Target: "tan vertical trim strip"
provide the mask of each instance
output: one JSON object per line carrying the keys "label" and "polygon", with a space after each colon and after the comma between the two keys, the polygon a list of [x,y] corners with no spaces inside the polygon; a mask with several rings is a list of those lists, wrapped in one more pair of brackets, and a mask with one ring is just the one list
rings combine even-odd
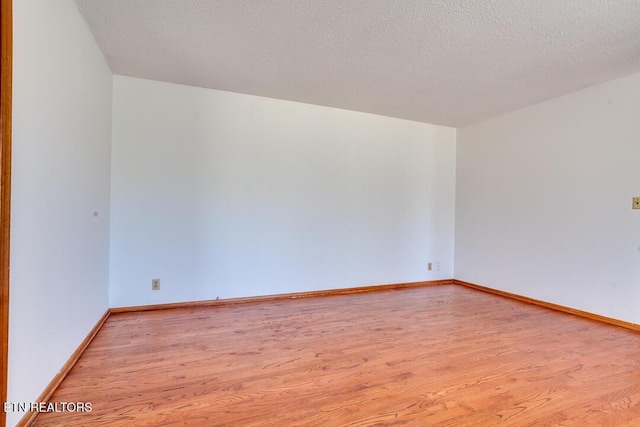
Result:
{"label": "tan vertical trim strip", "polygon": [[[0,348],[1,370],[0,405],[7,400],[8,356],[9,289],[10,211],[11,181],[11,152],[12,94],[12,47],[13,41],[12,20],[12,0],[1,0],[0,25],[1,40],[0,45],[0,65],[1,69],[0,90],[0,226]],[[6,425],[6,413],[0,409],[0,426]]]}

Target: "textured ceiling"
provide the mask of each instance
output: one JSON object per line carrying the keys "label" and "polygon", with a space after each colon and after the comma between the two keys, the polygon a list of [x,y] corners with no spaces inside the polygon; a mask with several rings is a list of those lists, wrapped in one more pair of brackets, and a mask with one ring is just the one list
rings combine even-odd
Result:
{"label": "textured ceiling", "polygon": [[79,6],[115,74],[131,76],[348,109],[444,125],[459,126],[632,73],[640,71],[640,0],[217,0],[77,0]]}

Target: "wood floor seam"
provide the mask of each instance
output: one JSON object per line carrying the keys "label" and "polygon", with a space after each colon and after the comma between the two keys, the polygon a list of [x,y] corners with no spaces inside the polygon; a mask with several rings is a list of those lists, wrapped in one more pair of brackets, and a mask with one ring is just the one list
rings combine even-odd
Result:
{"label": "wood floor seam", "polygon": [[57,402],[85,399],[93,404],[91,413],[42,413],[35,419],[34,426],[81,425],[251,426],[314,425],[344,426],[383,425],[477,426],[568,425],[632,425],[640,421],[640,359],[640,339],[634,331],[505,298],[455,284],[406,288],[393,292],[371,292],[347,294],[329,298],[305,298],[274,301],[267,304],[241,304],[113,313],[50,400]]}

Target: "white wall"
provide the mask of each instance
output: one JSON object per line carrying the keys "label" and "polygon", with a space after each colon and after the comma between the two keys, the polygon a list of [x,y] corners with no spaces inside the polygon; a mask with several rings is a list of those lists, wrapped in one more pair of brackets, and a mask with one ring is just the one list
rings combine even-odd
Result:
{"label": "white wall", "polygon": [[[446,278],[452,277],[455,168],[455,129],[330,108],[158,82],[114,76],[114,92],[111,211],[111,305],[120,306],[246,296]],[[441,261],[441,271],[426,272],[427,261]],[[161,278],[161,291],[151,291],[151,278]]]}
{"label": "white wall", "polygon": [[640,211],[631,209],[631,198],[640,194],[640,73],[458,129],[455,274],[456,278],[640,324]]}
{"label": "white wall", "polygon": [[[111,72],[72,0],[21,0],[14,2],[13,163],[11,245],[10,321],[8,397],[10,401],[34,401],[84,338],[108,307],[108,244],[111,117]],[[7,425],[14,425],[23,414],[10,414]]]}

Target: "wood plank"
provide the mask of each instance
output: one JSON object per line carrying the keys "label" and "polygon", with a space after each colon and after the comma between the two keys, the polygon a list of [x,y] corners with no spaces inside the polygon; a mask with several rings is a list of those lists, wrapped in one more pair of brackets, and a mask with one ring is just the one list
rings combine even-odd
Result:
{"label": "wood plank", "polygon": [[[110,315],[108,309],[97,322],[60,370],[39,396],[36,402],[49,402],[54,393],[70,372],[98,333]],[[27,412],[21,419],[18,424],[18,426],[27,426],[32,424],[33,420],[37,417],[38,413],[36,412]]]}
{"label": "wood plank", "polygon": [[[12,20],[12,0],[2,0],[0,8],[0,136],[0,357],[1,361],[0,380],[0,402],[5,402],[7,397],[8,356],[9,312],[9,278],[10,226],[11,174],[12,107],[12,47],[13,41]],[[0,426],[4,426],[6,422],[6,414],[0,410]]]}
{"label": "wood plank", "polygon": [[41,413],[36,419],[35,426],[159,426],[205,425],[209,426],[422,425],[438,426],[609,425],[640,425],[640,334],[631,331],[455,285],[440,286],[253,304],[185,308],[112,315],[52,398],[56,402],[90,401],[93,409],[90,413]]}
{"label": "wood plank", "polygon": [[637,331],[640,331],[640,325],[633,323],[588,312],[532,298],[504,291],[472,283],[455,279],[451,281],[455,284],[479,290],[512,299],[536,305],[558,311],[609,324]]}

